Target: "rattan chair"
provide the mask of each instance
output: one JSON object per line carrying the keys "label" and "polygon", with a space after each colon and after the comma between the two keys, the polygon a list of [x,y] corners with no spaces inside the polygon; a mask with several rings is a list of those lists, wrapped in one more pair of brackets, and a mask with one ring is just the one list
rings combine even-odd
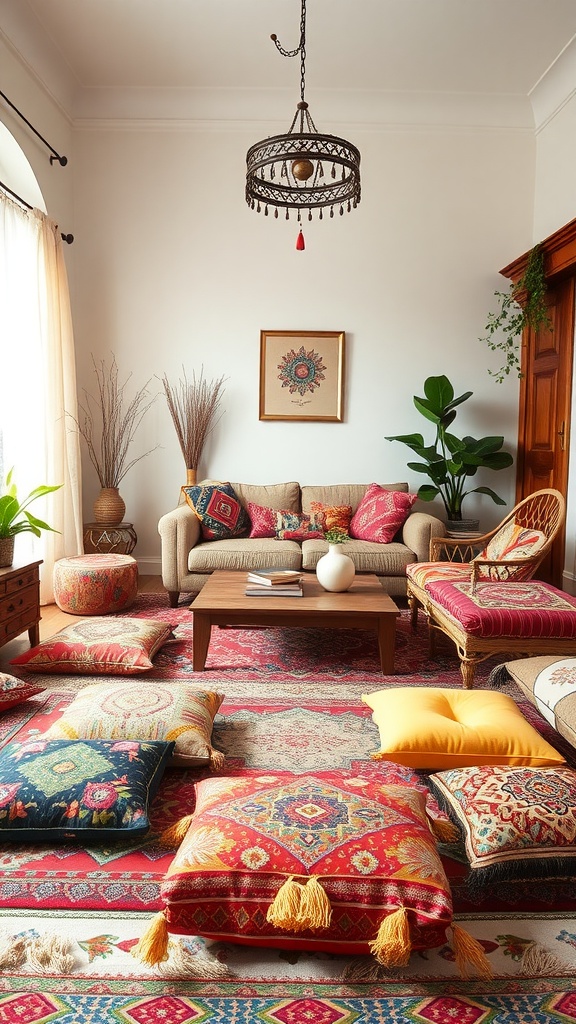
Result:
{"label": "rattan chair", "polygon": [[[495,579],[502,582],[508,579],[517,581],[531,579],[548,552],[565,519],[566,505],[565,498],[559,491],[552,489],[543,489],[529,495],[517,504],[494,530],[472,540],[465,540],[447,537],[435,537],[430,540],[430,561],[426,563],[415,563],[407,567],[407,589],[408,601],[412,614],[412,627],[416,628],[419,607],[428,612],[429,596],[424,582],[444,580],[452,582],[470,581],[473,591],[478,579]],[[528,529],[539,531],[545,535],[545,542],[533,553],[521,557],[492,560],[479,557],[490,541],[512,522]]]}

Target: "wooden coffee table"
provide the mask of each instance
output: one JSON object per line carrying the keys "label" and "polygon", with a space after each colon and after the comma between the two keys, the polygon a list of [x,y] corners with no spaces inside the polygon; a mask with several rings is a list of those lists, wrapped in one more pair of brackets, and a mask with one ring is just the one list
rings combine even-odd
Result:
{"label": "wooden coffee table", "polygon": [[386,594],[375,575],[357,575],[349,590],[341,593],[326,592],[321,586],[313,573],[304,574],[303,585],[304,597],[249,597],[245,595],[246,571],[214,571],[190,606],[193,617],[193,671],[204,670],[213,625],[222,626],[319,627],[349,629],[364,629],[376,633],[379,646],[381,669],[384,674],[393,674],[396,618],[401,614],[391,597]]}

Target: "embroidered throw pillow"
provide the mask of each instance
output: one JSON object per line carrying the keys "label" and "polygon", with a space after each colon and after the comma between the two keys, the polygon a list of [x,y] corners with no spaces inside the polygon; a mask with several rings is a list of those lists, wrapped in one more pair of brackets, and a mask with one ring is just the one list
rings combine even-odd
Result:
{"label": "embroidered throw pillow", "polygon": [[211,747],[213,720],[224,698],[222,694],[210,691],[204,691],[187,682],[149,680],[144,687],[140,680],[123,680],[112,683],[100,683],[83,688],[65,710],[62,716],[44,733],[48,738],[169,741],[175,744],[170,764],[185,767],[194,767],[224,763],[224,756]]}
{"label": "embroidered throw pillow", "polygon": [[335,529],[339,529],[348,534],[352,515],[352,505],[345,505],[331,506],[318,501],[310,501],[310,513],[318,523],[322,524],[324,531]]}
{"label": "embroidered throw pillow", "polygon": [[322,538],[324,533],[322,524],[309,515],[286,510],[278,510],[248,502],[248,511],[251,523],[250,538],[275,538],[289,540],[298,540],[316,538]]}
{"label": "embroidered throw pillow", "polygon": [[218,540],[247,536],[250,524],[247,512],[241,504],[230,482],[186,486],[182,488],[187,502],[200,520],[202,537],[206,540]]}
{"label": "embroidered throw pillow", "polygon": [[168,930],[220,940],[291,949],[321,950],[336,953],[374,953],[383,964],[406,963],[412,950],[442,945],[452,918],[451,891],[426,817],[426,793],[403,786],[385,786],[373,772],[369,777],[353,771],[321,771],[311,776],[280,772],[253,773],[204,779],[196,786],[196,807],[187,831],[161,887]]}
{"label": "embroidered throw pillow", "polygon": [[66,627],[58,633],[15,658],[10,663],[34,672],[45,673],[103,675],[131,675],[146,671],[153,667],[152,659],[164,643],[172,637],[172,627],[164,622],[140,618],[112,617],[99,616],[78,621]]}
{"label": "embroidered throw pillow", "polygon": [[471,883],[483,886],[493,880],[536,876],[557,877],[572,875],[576,866],[576,772],[567,766],[557,767],[517,767],[483,766],[474,768],[454,769],[430,776],[429,781],[434,794],[461,831],[472,874]]}
{"label": "embroidered throw pillow", "polygon": [[416,686],[412,687],[395,687],[363,695],[362,700],[374,711],[372,716],[379,729],[381,749],[371,756],[376,760],[389,760],[415,768],[438,770],[445,768],[486,765],[557,765],[565,763],[565,758],[546,741],[524,717],[512,698],[499,692],[484,690],[458,690]]}
{"label": "embroidered throw pillow", "polygon": [[0,671],[0,713],[10,708],[19,704],[38,693],[42,692],[44,687],[35,685],[6,673]]}
{"label": "embroidered throw pillow", "polygon": [[[543,532],[531,529],[527,529],[511,521],[499,530],[490,540],[482,552],[476,558],[501,561],[513,560],[530,557],[541,549],[545,543],[547,538]],[[500,580],[513,579],[519,581],[530,577],[532,573],[532,567],[512,566],[508,567],[498,566],[481,567],[481,575],[486,575],[492,579]]]}
{"label": "embroidered throw pillow", "polygon": [[25,743],[11,742],[0,750],[0,840],[52,842],[58,840],[80,838],[85,844],[125,838],[145,834],[150,828],[148,812],[174,744],[164,742],[47,740],[42,736]]}
{"label": "embroidered throw pillow", "polygon": [[397,491],[388,491],[373,482],[368,488],[350,522],[350,536],[357,539],[379,543],[390,543],[407,518],[418,495]]}

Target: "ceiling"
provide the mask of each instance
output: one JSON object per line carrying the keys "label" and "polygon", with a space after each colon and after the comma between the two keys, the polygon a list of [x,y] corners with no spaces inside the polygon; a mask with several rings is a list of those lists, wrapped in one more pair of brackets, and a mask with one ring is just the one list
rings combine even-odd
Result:
{"label": "ceiling", "polygon": [[[128,90],[255,90],[292,89],[297,99],[300,79],[298,61],[283,59],[268,37],[274,31],[285,48],[293,49],[299,41],[300,0],[0,0],[0,29],[22,53],[25,46],[17,31],[16,18],[26,14],[27,46],[35,35],[35,52],[43,53],[44,65],[39,73],[32,51],[25,56],[42,78],[49,55],[55,68],[68,79],[70,97],[100,90],[101,95]],[[576,35],[576,0],[307,0],[307,96],[312,102],[314,89],[400,93],[489,94],[510,97],[527,97]]]}

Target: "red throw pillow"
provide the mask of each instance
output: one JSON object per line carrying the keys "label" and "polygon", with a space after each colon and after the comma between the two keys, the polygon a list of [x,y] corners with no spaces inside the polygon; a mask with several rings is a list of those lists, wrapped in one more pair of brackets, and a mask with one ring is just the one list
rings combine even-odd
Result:
{"label": "red throw pillow", "polygon": [[390,543],[406,520],[418,495],[397,491],[387,491],[376,483],[372,483],[368,488],[350,522],[350,534],[352,538],[380,543]]}
{"label": "red throw pillow", "polygon": [[248,511],[251,522],[250,538],[273,538],[293,540],[298,540],[324,537],[322,525],[308,515],[288,510],[277,510],[248,502]]}

